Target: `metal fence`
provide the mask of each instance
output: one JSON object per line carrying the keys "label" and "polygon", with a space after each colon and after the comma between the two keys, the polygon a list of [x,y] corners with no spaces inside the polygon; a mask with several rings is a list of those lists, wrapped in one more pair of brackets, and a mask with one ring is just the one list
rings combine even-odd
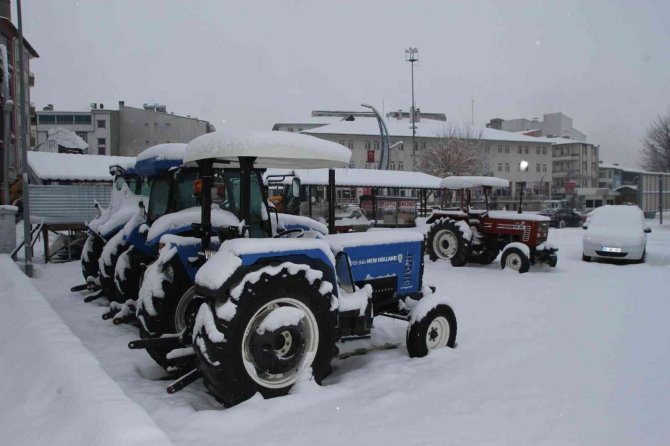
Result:
{"label": "metal fence", "polygon": [[670,174],[666,173],[641,173],[639,179],[638,188],[639,200],[639,204],[642,210],[649,215],[659,210],[660,205],[665,210],[670,210]]}
{"label": "metal fence", "polygon": [[32,223],[63,224],[83,224],[97,217],[97,213],[93,203],[96,199],[103,208],[109,206],[111,195],[111,184],[81,185],[34,185],[29,185],[30,209]]}

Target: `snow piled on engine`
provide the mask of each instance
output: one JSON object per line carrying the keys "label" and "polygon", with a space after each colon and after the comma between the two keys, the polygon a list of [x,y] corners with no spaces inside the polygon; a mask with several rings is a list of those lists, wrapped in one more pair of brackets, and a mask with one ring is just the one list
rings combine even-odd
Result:
{"label": "snow piled on engine", "polygon": [[0,254],[0,270],[3,282],[0,292],[0,337],[3,345],[0,351],[0,374],[3,378],[0,384],[0,437],[3,445],[41,446],[50,445],[86,446],[90,445],[105,446],[127,445],[132,446],[163,446],[173,444],[145,410],[129,398],[44,298],[8,256]]}

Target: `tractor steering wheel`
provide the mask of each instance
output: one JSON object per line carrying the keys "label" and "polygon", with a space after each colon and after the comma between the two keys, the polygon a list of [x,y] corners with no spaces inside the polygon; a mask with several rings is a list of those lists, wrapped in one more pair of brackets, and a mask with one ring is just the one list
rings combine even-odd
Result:
{"label": "tractor steering wheel", "polygon": [[302,238],[305,232],[303,229],[299,228],[293,228],[281,232],[274,236],[274,238]]}

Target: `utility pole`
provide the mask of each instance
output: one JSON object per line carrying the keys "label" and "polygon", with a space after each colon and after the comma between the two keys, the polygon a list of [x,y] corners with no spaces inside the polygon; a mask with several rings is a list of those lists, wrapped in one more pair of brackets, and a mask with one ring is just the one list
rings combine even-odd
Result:
{"label": "utility pole", "polygon": [[418,49],[411,47],[405,50],[405,60],[411,63],[411,92],[412,104],[410,110],[410,114],[412,134],[412,171],[416,171],[416,145],[415,141],[416,129],[416,112],[415,108],[414,85],[414,63],[418,61]]}
{"label": "utility pole", "polygon": [[20,112],[21,132],[20,136],[21,140],[22,163],[23,179],[23,191],[22,189],[23,203],[24,237],[25,274],[29,277],[33,277],[32,250],[31,229],[29,199],[28,163],[27,150],[27,138],[28,134],[26,112],[25,74],[24,57],[24,42],[22,30],[22,17],[21,0],[17,0],[17,12],[19,48],[19,102],[18,111]]}

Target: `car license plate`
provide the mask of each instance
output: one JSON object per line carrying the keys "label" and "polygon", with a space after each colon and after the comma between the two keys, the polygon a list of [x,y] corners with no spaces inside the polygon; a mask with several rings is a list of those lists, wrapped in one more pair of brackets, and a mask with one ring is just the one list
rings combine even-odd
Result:
{"label": "car license plate", "polygon": [[619,253],[621,252],[621,248],[607,247],[602,247],[602,251],[606,252]]}

